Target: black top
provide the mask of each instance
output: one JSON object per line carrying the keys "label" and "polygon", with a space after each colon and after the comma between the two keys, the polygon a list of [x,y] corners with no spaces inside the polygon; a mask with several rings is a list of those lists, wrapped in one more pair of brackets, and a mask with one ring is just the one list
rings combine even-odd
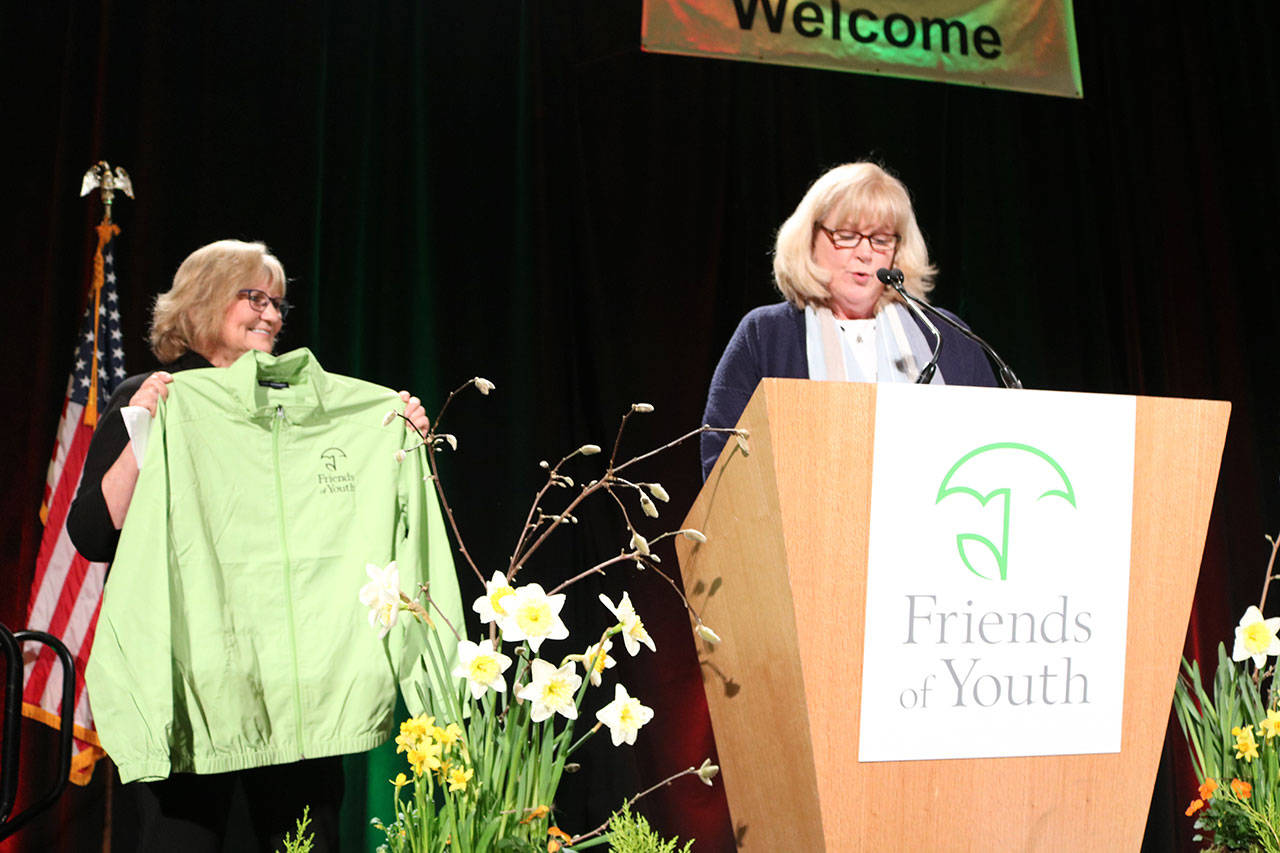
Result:
{"label": "black top", "polygon": [[[101,480],[129,443],[129,437],[120,412],[151,373],[143,373],[125,378],[114,391],[102,413],[88,449],[80,483],[68,513],[66,525],[70,539],[80,554],[90,561],[109,562],[113,559],[120,533],[113,523],[101,490]],[[171,373],[189,369],[213,366],[207,359],[195,352],[189,351],[172,363],[161,368]]]}

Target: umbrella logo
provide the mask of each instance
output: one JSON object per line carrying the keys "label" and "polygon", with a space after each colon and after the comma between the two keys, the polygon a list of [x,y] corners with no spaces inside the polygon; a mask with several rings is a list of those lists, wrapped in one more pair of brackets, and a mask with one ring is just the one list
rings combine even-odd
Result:
{"label": "umbrella logo", "polygon": [[981,571],[974,563],[994,565],[1000,581],[1008,578],[1011,507],[1015,488],[1007,478],[1015,471],[1018,494],[1034,493],[1036,502],[1055,497],[1064,500],[1074,508],[1077,504],[1073,486],[1063,467],[1047,453],[1030,445],[1011,442],[986,444],[968,452],[952,465],[940,484],[935,505],[954,495],[968,495],[985,507],[994,499],[999,499],[1003,507],[1000,545],[976,533],[956,534],[956,550],[967,569],[979,578],[993,580],[991,570]]}

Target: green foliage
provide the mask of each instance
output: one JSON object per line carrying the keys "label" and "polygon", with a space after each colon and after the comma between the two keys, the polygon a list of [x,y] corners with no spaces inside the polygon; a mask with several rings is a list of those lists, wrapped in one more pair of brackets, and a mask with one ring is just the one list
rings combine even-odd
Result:
{"label": "green foliage", "polygon": [[[1263,685],[1273,671],[1249,673],[1247,665],[1236,665],[1220,642],[1212,696],[1205,690],[1198,662],[1184,660],[1175,692],[1174,708],[1200,782],[1215,780],[1219,786],[1197,815],[1196,828],[1213,835],[1214,849],[1237,850],[1263,850],[1267,853],[1280,853],[1280,802],[1276,802],[1280,791],[1280,738],[1266,737],[1260,723],[1267,718],[1267,705],[1263,698]],[[1237,757],[1237,738],[1233,731],[1248,728],[1259,738],[1257,758]],[[1232,790],[1231,780],[1247,781],[1252,789],[1246,797]]]}
{"label": "green foliage", "polygon": [[310,822],[309,815],[309,806],[305,806],[300,819],[296,820],[296,833],[292,835],[286,834],[283,840],[283,853],[311,853],[314,845],[314,834],[306,832]]}
{"label": "green foliage", "polygon": [[[664,840],[649,824],[643,816],[631,813],[629,804],[624,804],[620,810],[614,813],[609,822],[609,831],[607,837],[612,853],[676,853],[679,839]],[[678,853],[688,853],[692,849],[693,841],[691,838]]]}

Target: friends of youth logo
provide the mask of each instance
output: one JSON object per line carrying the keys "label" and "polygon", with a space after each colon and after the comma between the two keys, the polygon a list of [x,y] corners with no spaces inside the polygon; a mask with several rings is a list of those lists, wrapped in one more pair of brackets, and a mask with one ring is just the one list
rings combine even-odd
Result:
{"label": "friends of youth logo", "polygon": [[[985,507],[994,501],[1002,508],[1002,525],[998,544],[987,537],[976,533],[957,533],[955,540],[958,555],[969,572],[984,580],[1008,580],[1010,560],[1009,548],[1011,525],[1014,519],[1012,508],[1016,496],[1021,507],[1049,499],[1061,499],[1076,508],[1076,494],[1069,477],[1061,465],[1047,453],[1031,445],[1013,442],[1000,442],[981,446],[961,456],[943,478],[936,495],[935,504],[956,496],[969,496]],[[1016,489],[1008,480],[998,481],[992,477],[994,471],[1017,471],[1020,475]]]}
{"label": "friends of youth logo", "polygon": [[319,454],[325,470],[317,474],[317,485],[321,494],[353,493],[355,490],[356,478],[353,473],[339,471],[340,467],[345,467],[347,456],[341,448],[331,447]]}

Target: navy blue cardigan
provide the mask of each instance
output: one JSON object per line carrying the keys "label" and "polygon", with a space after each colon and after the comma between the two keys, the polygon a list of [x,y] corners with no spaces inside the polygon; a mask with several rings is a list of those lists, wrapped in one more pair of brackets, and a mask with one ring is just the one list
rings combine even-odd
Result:
{"label": "navy blue cardigan", "polygon": [[[712,379],[702,423],[716,427],[734,427],[760,380],[767,377],[808,379],[804,313],[787,302],[754,308],[742,319],[723,353]],[[939,361],[939,369],[948,385],[997,386],[993,371],[981,348],[944,323],[937,323],[943,340]],[[704,433],[701,437],[701,460],[703,479],[709,474],[727,438],[724,433]],[[926,341],[933,341],[930,332],[921,329]]]}

